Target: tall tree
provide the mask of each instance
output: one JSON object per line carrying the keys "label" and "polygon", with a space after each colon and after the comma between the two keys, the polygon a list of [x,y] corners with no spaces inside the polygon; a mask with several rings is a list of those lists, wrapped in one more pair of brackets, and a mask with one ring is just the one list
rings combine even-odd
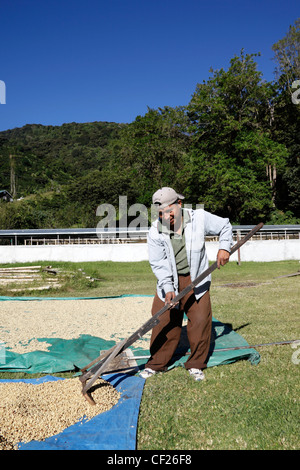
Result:
{"label": "tall tree", "polygon": [[272,46],[272,50],[274,51],[274,58],[278,66],[277,71],[277,75],[285,79],[291,94],[293,93],[292,84],[296,78],[300,79],[300,17],[295,21],[294,25],[290,25],[289,29],[286,35]]}
{"label": "tall tree", "polygon": [[121,132],[121,136],[116,142],[117,168],[122,172],[128,174],[132,185],[132,193],[135,197],[134,201],[150,206],[152,193],[160,186],[177,186],[179,191],[177,178],[178,172],[183,163],[183,156],[187,150],[189,143],[189,137],[186,132],[187,126],[187,118],[183,108],[176,108],[166,107],[155,110],[150,108],[144,116],[139,116]]}
{"label": "tall tree", "polygon": [[260,218],[266,220],[274,205],[274,195],[276,191],[276,178],[273,178],[270,185],[270,177],[265,168],[271,169],[272,176],[283,168],[286,151],[285,146],[274,142],[270,137],[270,125],[272,89],[271,85],[263,81],[254,59],[257,54],[245,54],[242,49],[240,56],[236,56],[231,60],[228,70],[211,71],[212,75],[208,81],[198,85],[188,106],[188,112],[191,122],[190,131],[193,142],[192,149],[187,159],[183,174],[189,191],[189,195],[193,202],[201,202],[210,210],[229,216],[234,222],[251,223]]}
{"label": "tall tree", "polygon": [[273,45],[273,50],[275,54],[274,58],[277,63],[277,74],[276,89],[274,93],[274,111],[272,131],[273,138],[287,147],[288,151],[285,170],[279,179],[279,188],[277,193],[276,204],[281,211],[287,211],[295,217],[300,218],[300,134],[299,135],[300,124],[300,17],[295,22],[295,24],[290,26],[288,31],[284,38],[280,39],[277,43]]}

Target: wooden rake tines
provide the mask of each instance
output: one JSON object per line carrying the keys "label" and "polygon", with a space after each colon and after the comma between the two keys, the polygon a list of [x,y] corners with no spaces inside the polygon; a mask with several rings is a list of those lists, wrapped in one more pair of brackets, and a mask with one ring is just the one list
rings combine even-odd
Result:
{"label": "wooden rake tines", "polygon": [[105,352],[81,370],[82,372],[86,371],[83,375],[79,377],[79,378],[83,385],[82,390],[83,395],[90,404],[95,405],[95,402],[91,395],[91,388],[99,377],[105,370],[110,362],[124,349],[123,347],[126,341],[126,339],[119,343],[109,350]]}
{"label": "wooden rake tines", "polygon": [[[154,315],[127,339],[125,339],[101,355],[85,367],[81,369],[82,374],[79,378],[83,385],[82,390],[82,394],[91,404],[95,404],[90,391],[95,382],[108,367],[112,360],[121,354],[121,353],[154,327],[158,323],[161,316],[175,305],[187,294],[218,267],[217,260],[210,266],[189,285],[184,289],[173,299],[172,303],[166,305]],[[230,256],[240,248],[245,243],[258,231],[262,228],[263,224],[262,222],[255,227],[231,248]]]}

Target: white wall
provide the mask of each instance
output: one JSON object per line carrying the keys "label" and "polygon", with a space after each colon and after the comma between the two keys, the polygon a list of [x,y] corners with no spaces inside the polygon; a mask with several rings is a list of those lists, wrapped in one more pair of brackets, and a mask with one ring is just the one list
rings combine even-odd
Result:
{"label": "white wall", "polygon": [[[70,261],[74,262],[95,261],[121,261],[123,262],[148,260],[147,243],[129,244],[77,245],[48,245],[24,246],[20,245],[12,246],[0,246],[0,264],[9,263],[20,263],[42,261]],[[292,260],[300,260],[300,240],[250,240],[240,249],[241,261],[269,261]],[[218,242],[207,242],[206,245],[208,256],[210,261],[215,261],[218,248]],[[237,252],[230,257],[230,261],[237,261],[238,257]]]}
{"label": "white wall", "polygon": [[[291,240],[286,240],[250,240],[243,245],[240,250],[240,255],[241,261],[264,261],[268,262],[270,261],[293,260],[300,260],[300,240],[295,239]],[[218,243],[214,242],[206,244],[208,256],[211,261],[216,259],[216,256],[218,248]],[[231,261],[238,261],[238,254],[236,251],[230,258]]]}

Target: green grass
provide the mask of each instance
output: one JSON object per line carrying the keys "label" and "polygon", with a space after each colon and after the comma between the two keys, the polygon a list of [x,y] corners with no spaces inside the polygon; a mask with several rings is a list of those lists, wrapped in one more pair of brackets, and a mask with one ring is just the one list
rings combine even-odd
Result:
{"label": "green grass", "polygon": [[263,350],[260,364],[252,367],[248,362],[244,361],[229,365],[210,368],[206,371],[206,381],[200,384],[193,381],[184,369],[176,369],[166,374],[161,374],[152,378],[146,384],[140,410],[138,434],[138,444],[140,449],[185,450],[214,449],[259,449],[299,449],[299,393],[298,382],[295,376],[297,366],[291,363],[291,349],[287,347],[276,352],[273,347],[269,351]]}
{"label": "green grass", "polygon": [[[14,292],[10,289],[16,287],[16,285],[11,285],[5,288],[0,286],[0,295],[5,296],[20,296],[24,295],[29,296],[66,297],[81,296],[85,297],[98,296],[111,296],[129,294],[153,294],[156,283],[152,273],[148,262],[129,263],[115,262],[83,262],[79,263],[63,262],[52,262],[50,266],[58,271],[58,279],[61,284],[61,288],[42,291],[36,290],[27,291],[26,289],[20,292]],[[35,265],[48,266],[50,262],[36,262],[34,263],[23,263],[22,266],[28,266]],[[22,265],[19,263],[15,264],[0,265],[0,267],[12,267]],[[86,276],[101,280],[91,281]],[[35,286],[32,283],[30,287]]]}
{"label": "green grass", "polygon": [[[182,367],[163,374],[158,374],[146,382],[140,412],[138,434],[138,445],[140,449],[196,450],[201,449],[299,449],[299,418],[300,414],[299,399],[299,364],[292,360],[293,353],[298,354],[290,345],[257,348],[261,355],[261,362],[255,366],[246,361],[206,369],[206,381],[196,384]],[[228,323],[251,344],[264,343],[285,340],[300,339],[299,300],[299,277],[276,279],[276,277],[297,272],[300,263],[292,261],[275,263],[244,263],[240,266],[231,263],[219,271],[214,271],[211,292],[214,317],[223,322]],[[251,287],[220,287],[226,283],[255,284]],[[298,348],[300,360],[300,345]]]}
{"label": "green grass", "polygon": [[[256,367],[246,360],[207,369],[205,382],[195,383],[183,368],[177,368],[167,373],[157,375],[146,381],[142,398],[138,423],[137,448],[141,450],[252,449],[274,449],[282,450],[299,449],[299,375],[300,347],[294,348],[287,345],[257,348],[261,355],[261,362]],[[214,272],[211,293],[213,312],[214,317],[223,322],[228,323],[251,344],[263,343],[300,338],[299,303],[299,288],[300,276],[278,279],[278,276],[295,273],[300,269],[299,261],[285,262],[261,263],[244,262],[239,266],[233,262]],[[126,294],[154,294],[155,280],[148,263],[106,263],[53,263],[53,265],[76,273],[79,267],[88,275],[101,278],[99,282],[86,284],[82,278],[70,279],[60,291],[59,296],[106,296]],[[245,285],[240,287],[224,286],[231,283]]]}

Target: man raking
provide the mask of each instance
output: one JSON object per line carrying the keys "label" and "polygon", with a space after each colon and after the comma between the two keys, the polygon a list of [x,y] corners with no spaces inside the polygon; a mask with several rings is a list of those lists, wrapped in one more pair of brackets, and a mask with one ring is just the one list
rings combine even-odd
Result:
{"label": "man raking", "polygon": [[148,378],[160,371],[166,371],[179,343],[184,312],[188,318],[187,333],[190,346],[190,354],[184,366],[196,381],[204,380],[203,369],[207,368],[207,363],[210,344],[212,324],[212,314],[209,290],[211,281],[210,275],[203,280],[189,293],[181,299],[177,305],[172,304],[173,298],[209,267],[205,246],[205,235],[219,236],[219,250],[217,256],[218,267],[225,265],[229,259],[232,242],[232,227],[228,219],[214,215],[202,209],[184,209],[181,201],[185,198],[170,187],[163,187],[153,194],[153,204],[158,208],[158,218],[151,226],[148,236],[148,243],[149,261],[153,272],[157,279],[157,288],[152,307],[152,315],[156,314],[166,303],[173,307],[166,311],[157,325],[153,328],[150,343],[150,357],[145,368],[140,374],[144,378]]}

